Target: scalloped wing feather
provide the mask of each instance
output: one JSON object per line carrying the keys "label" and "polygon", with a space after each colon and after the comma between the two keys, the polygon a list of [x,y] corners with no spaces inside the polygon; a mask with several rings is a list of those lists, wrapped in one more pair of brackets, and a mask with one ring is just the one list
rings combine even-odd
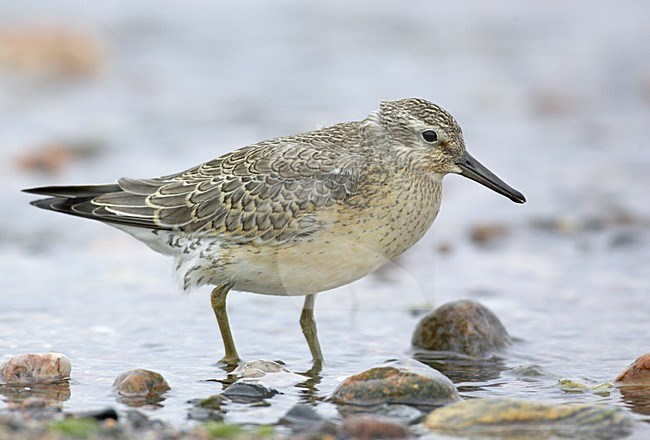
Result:
{"label": "scalloped wing feather", "polygon": [[133,218],[153,229],[179,230],[187,233],[217,235],[228,241],[279,244],[309,236],[322,227],[312,211],[344,202],[358,191],[358,184],[363,164],[362,156],[352,153],[360,141],[353,122],[302,135],[266,141],[240,149],[178,174],[155,179],[121,179],[117,182],[123,191],[96,196],[91,202],[97,215],[116,223]]}

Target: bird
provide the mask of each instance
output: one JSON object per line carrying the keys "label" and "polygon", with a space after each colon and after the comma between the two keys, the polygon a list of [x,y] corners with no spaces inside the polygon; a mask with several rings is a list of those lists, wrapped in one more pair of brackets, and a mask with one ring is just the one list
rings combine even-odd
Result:
{"label": "bird", "polygon": [[504,182],[467,152],[460,126],[452,116],[440,106],[420,97],[380,102],[379,108],[360,121],[344,122],[313,131],[266,140],[240,148],[181,172],[154,178],[120,178],[110,184],[74,186],[52,186],[24,189],[27,193],[48,196],[31,202],[36,207],[102,222],[126,232],[155,251],[174,258],[175,277],[183,290],[189,291],[205,285],[212,286],[211,303],[220,331],[225,353],[220,362],[231,366],[240,362],[226,310],[226,297],[231,290],[269,295],[305,297],[299,321],[314,363],[324,362],[313,311],[316,295],[360,279],[401,254],[421,239],[435,220],[441,204],[442,178],[448,174],[458,174],[475,181],[517,203],[525,203],[525,196]]}

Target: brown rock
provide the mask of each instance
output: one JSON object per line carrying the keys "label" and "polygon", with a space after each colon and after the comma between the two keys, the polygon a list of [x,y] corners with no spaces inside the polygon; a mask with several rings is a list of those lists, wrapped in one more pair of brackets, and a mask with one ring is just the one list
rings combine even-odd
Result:
{"label": "brown rock", "polygon": [[497,224],[479,224],[481,225],[476,225],[471,229],[470,236],[472,241],[476,244],[484,246],[493,244],[509,235],[510,231],[505,225]]}
{"label": "brown rock", "polygon": [[135,369],[120,374],[116,379],[113,385],[114,391],[121,396],[128,399],[144,399],[148,401],[154,400],[162,400],[161,395],[171,389],[166,380],[158,373],[153,371],[142,369]]}
{"label": "brown rock", "polygon": [[79,141],[61,142],[50,142],[28,149],[17,157],[16,161],[19,168],[26,171],[32,171],[46,173],[58,173],[62,171],[70,164],[72,160],[81,159],[88,159],[97,155],[100,150],[101,146],[97,143],[91,140],[77,140]]}
{"label": "brown rock", "polygon": [[91,77],[99,73],[105,61],[105,51],[103,45],[96,36],[79,29],[73,29],[63,26],[24,25],[9,27],[5,26],[0,33],[0,66],[17,73],[30,75],[39,78],[49,79]]}
{"label": "brown rock", "polygon": [[13,356],[0,367],[0,382],[8,384],[35,384],[60,383],[68,380],[71,373],[71,364],[69,359],[65,355],[58,353],[46,353],[42,354],[22,354]]}
{"label": "brown rock", "polygon": [[382,418],[374,416],[360,415],[362,416],[353,416],[345,418],[342,425],[341,430],[345,438],[350,438],[360,440],[387,439],[405,439],[413,437],[405,426],[395,422]]}
{"label": "brown rock", "polygon": [[422,318],[415,329],[412,339],[412,345],[429,350],[454,352],[476,357],[482,357],[506,347],[510,342],[510,338],[507,332],[497,317],[489,309],[477,302],[469,300],[462,300],[445,304]]}
{"label": "brown rock", "polygon": [[384,403],[395,403],[436,406],[458,401],[459,399],[456,389],[452,382],[440,372],[412,359],[389,361],[379,366],[348,377],[335,389],[332,395],[332,399],[335,403],[366,406]]}
{"label": "brown rock", "polygon": [[650,353],[646,353],[641,356],[625,369],[615,380],[615,384],[619,386],[650,386]]}

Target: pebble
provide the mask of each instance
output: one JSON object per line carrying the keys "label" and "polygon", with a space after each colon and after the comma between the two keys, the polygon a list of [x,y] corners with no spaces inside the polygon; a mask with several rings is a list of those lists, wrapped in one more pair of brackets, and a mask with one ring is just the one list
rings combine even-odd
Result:
{"label": "pebble", "polygon": [[192,405],[188,412],[188,418],[195,420],[205,421],[209,420],[214,421],[223,421],[223,415],[221,409],[221,407],[227,399],[222,394],[216,394],[204,399],[194,399],[189,401]]}
{"label": "pebble", "polygon": [[616,378],[614,384],[619,390],[628,408],[637,413],[647,418],[650,414],[650,353],[646,353],[639,357]]}
{"label": "pebble", "polygon": [[515,435],[519,438],[546,438],[550,437],[616,439],[628,435],[632,428],[632,421],[620,408],[589,404],[549,404],[509,398],[485,398],[468,400],[446,406],[432,411],[424,421],[423,425],[434,432],[471,437],[490,436],[506,437]]}
{"label": "pebble", "polygon": [[17,354],[9,358],[0,368],[0,382],[13,385],[48,384],[60,383],[69,380],[71,373],[71,362],[66,356],[60,353],[53,353],[33,354]]}
{"label": "pebble", "polygon": [[324,419],[315,410],[312,406],[304,404],[296,404],[280,419],[280,423],[283,424],[296,427],[305,427],[310,426],[322,421]]}
{"label": "pebble", "polygon": [[261,401],[267,398],[270,398],[279,393],[274,389],[265,387],[265,386],[255,381],[240,380],[230,385],[223,393],[223,396],[236,403],[249,403]]}
{"label": "pebble", "polygon": [[334,391],[330,399],[336,403],[366,406],[390,403],[413,405],[436,406],[458,401],[459,397],[456,389],[452,382],[440,372],[412,359],[403,359],[401,360],[392,360],[378,366],[346,378]]}
{"label": "pebble", "polygon": [[171,389],[167,382],[161,374],[153,371],[142,369],[135,369],[124,372],[115,379],[113,386],[114,391],[123,398],[134,403],[138,401],[154,402],[162,400],[162,394]]}
{"label": "pebble", "polygon": [[483,305],[473,300],[461,300],[444,304],[422,318],[416,327],[412,339],[412,346],[429,350],[453,352],[459,353],[474,357],[484,357],[509,345],[511,341],[506,330],[496,315]]}
{"label": "pebble", "polygon": [[505,225],[499,224],[482,224],[473,226],[470,232],[470,236],[473,243],[482,246],[491,246],[502,240],[510,234],[510,230]]}

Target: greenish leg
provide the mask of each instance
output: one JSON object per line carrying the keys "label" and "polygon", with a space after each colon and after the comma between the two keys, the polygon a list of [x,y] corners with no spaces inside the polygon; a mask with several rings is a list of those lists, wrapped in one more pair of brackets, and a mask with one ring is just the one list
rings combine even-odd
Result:
{"label": "greenish leg", "polygon": [[304,335],[306,339],[315,364],[321,364],[323,360],[323,357],[318,339],[316,324],[313,311],[316,294],[306,295],[300,318],[300,324]]}
{"label": "greenish leg", "polygon": [[225,356],[219,361],[230,365],[238,363],[240,359],[237,352],[230,328],[226,307],[226,297],[229,291],[235,283],[228,283],[230,284],[220,285],[214,288],[211,294],[211,302],[220,330],[225,350]]}

